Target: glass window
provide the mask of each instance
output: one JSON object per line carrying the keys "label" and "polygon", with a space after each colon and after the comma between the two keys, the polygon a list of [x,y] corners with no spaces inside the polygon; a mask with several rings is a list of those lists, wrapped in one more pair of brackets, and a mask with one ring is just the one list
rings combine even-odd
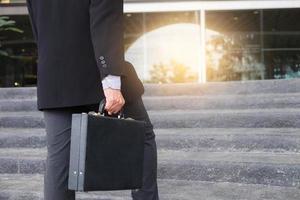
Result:
{"label": "glass window", "polygon": [[37,57],[36,46],[34,42],[30,25],[29,17],[26,15],[18,15],[14,16],[0,16],[2,26],[0,28],[0,87],[10,87],[27,86],[31,86],[36,85],[36,61]]}
{"label": "glass window", "polygon": [[24,3],[27,1],[25,0],[0,0],[0,3]]}
{"label": "glass window", "polygon": [[284,79],[300,77],[300,26],[297,20],[300,16],[300,9],[276,9],[254,10],[228,11],[208,11],[206,17],[206,45],[207,77],[207,81],[253,80],[262,79]]}
{"label": "glass window", "polygon": [[125,59],[133,63],[139,76],[144,82],[155,83],[195,82],[198,80],[200,42],[200,35],[199,16],[198,12],[171,12],[153,13],[127,14],[127,19],[125,35],[127,39]]}
{"label": "glass window", "polygon": [[206,28],[205,32],[206,38],[206,52],[207,74],[207,81],[227,81],[238,80],[261,79],[265,79],[265,66],[262,60],[262,49],[260,30],[260,10],[244,10],[242,11],[208,11],[206,17]]}
{"label": "glass window", "polygon": [[264,10],[263,12],[264,52],[264,57],[265,63],[267,67],[267,72],[268,78],[280,79],[284,79],[295,78],[300,77],[300,24],[298,23],[300,15],[300,9],[271,9],[269,10]]}
{"label": "glass window", "polygon": [[[197,12],[169,12],[165,13],[125,13],[124,41],[125,56],[126,60],[132,62],[141,80],[145,82],[159,83],[176,82],[196,82],[199,68],[198,56],[200,50],[199,27],[198,23],[199,17]],[[0,49],[1,53],[0,58],[0,87],[4,87],[31,86],[36,85],[37,59],[37,50],[34,42],[28,15],[13,15],[9,16],[1,16],[4,20],[13,22],[11,30],[3,31],[0,32]]]}
{"label": "glass window", "polygon": [[[208,81],[256,80],[267,79],[286,79],[300,77],[300,24],[296,22],[300,16],[300,8],[288,9],[241,10],[205,11],[206,24],[205,35],[206,41],[205,45],[206,53],[206,75]],[[200,62],[201,43],[200,36],[200,17],[198,11],[187,11],[184,12],[125,13],[124,39],[125,59],[132,62],[141,80],[145,83],[164,83],[197,82],[201,63]],[[36,48],[32,34],[28,15],[18,15],[4,16],[0,15],[2,22],[7,25],[0,27],[0,87],[36,86],[37,57]],[[17,0],[5,2],[19,2]]]}

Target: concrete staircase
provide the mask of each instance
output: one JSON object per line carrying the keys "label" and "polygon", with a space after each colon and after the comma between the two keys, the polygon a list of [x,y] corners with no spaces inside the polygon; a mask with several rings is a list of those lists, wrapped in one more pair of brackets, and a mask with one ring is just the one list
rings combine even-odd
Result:
{"label": "concrete staircase", "polygon": [[[158,150],[158,178],[160,196],[162,200],[300,200],[300,78],[289,80],[275,80],[197,84],[169,84],[163,85],[145,84],[144,102],[153,125],[156,135]],[[42,189],[44,166],[46,151],[45,131],[42,115],[36,108],[36,88],[1,88],[0,94],[0,199],[19,200],[31,200],[42,199]],[[129,191],[106,192],[77,192],[77,199],[123,200],[131,199]]]}

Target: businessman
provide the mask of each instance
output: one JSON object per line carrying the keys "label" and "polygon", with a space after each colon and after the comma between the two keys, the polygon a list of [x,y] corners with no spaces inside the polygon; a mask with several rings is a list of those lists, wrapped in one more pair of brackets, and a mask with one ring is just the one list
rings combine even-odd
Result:
{"label": "businessman", "polygon": [[154,130],[141,97],[144,92],[144,88],[131,63],[124,60],[123,30],[123,0],[26,0],[34,37],[38,50],[37,89],[37,104],[38,110],[43,112],[45,122],[47,145],[46,169],[44,177],[44,200],[75,200],[75,191],[68,189],[68,177],[70,146],[71,121],[72,113],[88,112],[92,110],[96,111],[102,98],[106,98],[105,110],[111,115],[117,115],[121,108],[124,107],[124,116],[146,121],[147,129],[144,151],[144,162],[143,185],[141,189],[131,191],[131,195],[134,200],[158,200],[157,175],[157,152]]}

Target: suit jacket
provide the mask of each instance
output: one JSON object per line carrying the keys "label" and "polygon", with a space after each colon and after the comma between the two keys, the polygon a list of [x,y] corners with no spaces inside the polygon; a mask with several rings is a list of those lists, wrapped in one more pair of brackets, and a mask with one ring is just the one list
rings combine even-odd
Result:
{"label": "suit jacket", "polygon": [[37,87],[37,104],[38,110],[86,105],[98,103],[105,98],[101,82],[108,74],[121,76],[121,91],[127,103],[133,101],[144,93],[144,88],[131,63],[124,60],[123,27],[123,0],[27,0],[27,5],[33,32],[34,38],[37,44],[38,52]]}

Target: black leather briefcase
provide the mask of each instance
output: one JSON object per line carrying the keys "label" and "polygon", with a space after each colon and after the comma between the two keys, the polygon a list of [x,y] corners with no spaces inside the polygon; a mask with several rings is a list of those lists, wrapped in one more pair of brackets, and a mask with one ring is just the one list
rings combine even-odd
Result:
{"label": "black leather briefcase", "polygon": [[99,113],[92,111],[85,113],[72,113],[71,139],[70,160],[68,186],[69,190],[82,191],[96,191],[115,190],[138,189],[142,188],[144,149],[144,142],[146,127],[146,122],[129,118],[124,118],[123,107],[116,118],[111,115],[104,116],[105,98],[100,102],[99,109]]}

